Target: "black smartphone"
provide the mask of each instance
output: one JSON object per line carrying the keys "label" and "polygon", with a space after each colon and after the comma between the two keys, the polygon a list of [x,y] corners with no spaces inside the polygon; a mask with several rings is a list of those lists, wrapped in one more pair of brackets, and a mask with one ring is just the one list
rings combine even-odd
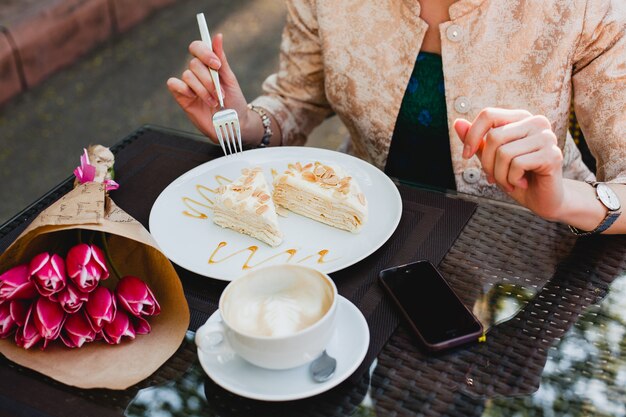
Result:
{"label": "black smartphone", "polygon": [[483,327],[476,317],[472,313],[461,301],[434,265],[428,261],[420,261],[383,270],[379,275],[379,280],[383,288],[387,291],[417,337],[429,351],[437,351],[478,340],[483,334]]}

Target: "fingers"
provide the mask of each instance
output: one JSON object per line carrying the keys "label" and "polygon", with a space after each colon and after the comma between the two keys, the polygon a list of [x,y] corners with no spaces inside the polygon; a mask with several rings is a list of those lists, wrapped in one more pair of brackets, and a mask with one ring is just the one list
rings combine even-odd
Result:
{"label": "fingers", "polygon": [[[498,158],[502,158],[506,161],[518,154],[525,148],[523,144],[515,144],[511,146],[503,146],[512,142],[525,137],[528,135],[529,127],[524,121],[515,122],[496,128],[490,130],[485,137],[479,157],[484,170],[490,183],[496,182],[495,175],[495,165]],[[532,151],[534,149],[526,149],[526,152]]]}
{"label": "fingers", "polygon": [[223,46],[223,36],[221,33],[213,38],[213,50],[206,44],[201,41],[195,41],[190,44],[189,51],[194,57],[190,62],[190,68],[200,82],[204,85],[207,90],[217,101],[217,97],[212,79],[210,75],[209,68],[218,71],[221,83],[221,92],[223,97],[226,98],[226,90],[230,94],[234,91],[240,90],[236,77],[229,65]]}
{"label": "fingers", "polygon": [[[212,107],[218,104],[215,87],[209,68],[219,71],[222,66],[222,64],[220,60],[207,44],[202,41],[194,41],[190,44],[189,49],[190,53],[194,56],[190,61],[189,68],[208,93],[208,97],[203,96],[199,96]],[[224,97],[224,93],[222,90],[222,94]]]}
{"label": "fingers", "polygon": [[[183,72],[182,77],[182,81],[201,99],[212,107],[216,107],[217,102],[206,87],[206,84],[201,81],[192,70],[188,69]],[[209,81],[208,86],[213,84]]]}
{"label": "fingers", "polygon": [[[473,124],[465,119],[456,119],[453,125],[457,133],[462,142],[465,142],[466,137],[472,125]],[[478,148],[475,153],[480,158],[482,154],[482,149],[485,141],[481,141]],[[489,176],[486,178],[489,180]]]}
{"label": "fingers", "polygon": [[186,83],[179,79],[172,77],[167,80],[167,86],[170,91],[177,100],[180,96],[192,99],[196,97],[196,95],[189,87]]}
{"label": "fingers", "polygon": [[[189,52],[207,66],[215,70],[220,70],[222,63],[216,54],[209,47],[209,46],[202,41],[198,40],[192,42],[189,46]],[[213,42],[215,45],[215,40]]]}
{"label": "fingers", "polygon": [[485,137],[483,147],[480,155],[481,163],[490,183],[496,182],[506,189],[515,184],[509,184],[506,180],[506,174],[511,160],[519,155],[535,151],[544,147],[557,146],[557,139],[551,129],[549,120],[543,116],[532,116],[519,121],[510,123],[490,130]]}
{"label": "fingers", "polygon": [[202,85],[207,92],[210,98],[206,98],[206,100],[203,96],[199,96],[206,102],[210,105],[214,105],[211,103],[217,103],[217,95],[214,83],[210,72],[208,67],[201,61],[197,58],[192,58],[189,64],[189,70],[194,74],[196,78]]}
{"label": "fingers", "polygon": [[218,71],[222,84],[225,88],[221,89],[222,95],[225,99],[225,90],[227,86],[234,86],[239,88],[236,78],[229,65],[223,47],[223,38],[222,34],[218,34],[213,40],[213,51],[208,45],[201,41],[197,40],[192,42],[189,46],[189,50],[193,57],[189,63],[189,68],[183,72],[181,79],[172,78],[167,81],[168,87],[178,102],[182,105],[182,98],[192,99],[198,97],[210,106],[215,108],[218,104],[217,97],[214,83],[209,68]]}
{"label": "fingers", "polygon": [[540,135],[534,135],[523,140],[514,140],[499,147],[493,154],[494,158],[490,169],[490,173],[486,172],[488,177],[499,185],[507,192],[511,192],[516,186],[524,188],[526,184],[523,180],[524,173],[515,172],[515,175],[511,175],[511,169],[517,159],[543,150],[544,140]]}
{"label": "fingers", "polygon": [[465,137],[471,126],[471,122],[467,120],[463,119],[456,119],[453,125],[456,132],[462,142],[465,142]]}
{"label": "fingers", "polygon": [[213,48],[221,63],[220,75],[225,83],[232,86],[238,85],[237,79],[228,62],[223,46],[223,35],[219,32],[213,40]]}
{"label": "fingers", "polygon": [[511,192],[517,187],[524,188],[528,186],[529,173],[540,175],[552,175],[555,169],[561,169],[563,155],[557,144],[557,139],[552,130],[550,121],[545,116],[534,116],[525,110],[514,110],[487,108],[482,111],[472,123],[460,118],[454,122],[454,127],[459,137],[465,144],[463,157],[470,157],[477,153],[483,168],[490,183],[496,183],[506,191]]}
{"label": "fingers", "polygon": [[190,53],[206,66],[218,71],[223,82],[230,85],[237,85],[236,77],[229,64],[223,47],[223,36],[220,32],[212,39],[213,45],[213,52],[203,41],[195,41],[190,44],[189,49]]}
{"label": "fingers", "polygon": [[[494,108],[487,108],[482,110],[473,122],[471,126],[464,136],[464,144],[463,157],[467,159],[474,155],[480,148],[485,137],[490,129],[498,127],[507,124],[522,120],[533,115],[525,110],[514,110]],[[460,127],[466,127],[463,123]]]}
{"label": "fingers", "polygon": [[525,174],[531,172],[535,175],[549,175],[557,170],[561,169],[563,158],[562,151],[555,145],[548,147],[543,147],[536,151],[518,156],[511,161],[510,168],[508,169],[507,180],[508,184],[515,184],[516,186],[524,189],[528,187],[528,179]]}

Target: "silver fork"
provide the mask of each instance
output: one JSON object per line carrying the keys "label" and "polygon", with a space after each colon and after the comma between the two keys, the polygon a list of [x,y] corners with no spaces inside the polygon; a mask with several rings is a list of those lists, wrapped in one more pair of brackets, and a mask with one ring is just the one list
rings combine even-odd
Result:
{"label": "silver fork", "polygon": [[[227,155],[243,151],[240,127],[237,112],[232,109],[225,109],[220,84],[218,72],[209,67],[210,74],[217,93],[220,106],[220,110],[213,115],[212,121],[220,144],[225,155]],[[213,51],[212,44],[207,24],[203,13],[197,13],[197,19],[202,41],[209,46],[210,50]],[[238,143],[239,149],[237,148]]]}

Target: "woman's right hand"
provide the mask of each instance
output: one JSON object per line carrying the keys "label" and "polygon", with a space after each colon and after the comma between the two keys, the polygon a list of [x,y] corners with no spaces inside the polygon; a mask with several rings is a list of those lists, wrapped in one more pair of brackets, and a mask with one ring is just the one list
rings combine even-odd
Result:
{"label": "woman's right hand", "polygon": [[214,142],[218,141],[212,121],[213,115],[220,109],[216,91],[208,67],[218,71],[225,107],[237,111],[243,136],[245,128],[248,124],[248,115],[247,102],[237,80],[228,63],[223,47],[223,37],[221,33],[213,38],[213,53],[203,41],[195,41],[190,44],[189,50],[193,57],[189,63],[189,68],[183,72],[181,79],[173,77],[167,80],[167,86],[177,102],[183,109],[194,125]]}

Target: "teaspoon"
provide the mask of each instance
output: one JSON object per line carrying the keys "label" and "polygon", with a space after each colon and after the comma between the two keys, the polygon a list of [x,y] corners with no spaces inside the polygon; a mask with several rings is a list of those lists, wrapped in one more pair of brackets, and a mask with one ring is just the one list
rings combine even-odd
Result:
{"label": "teaspoon", "polygon": [[310,372],[312,377],[314,381],[320,383],[324,382],[328,380],[334,375],[337,363],[336,359],[328,355],[324,349],[324,352],[316,359],[311,363],[310,368]]}

